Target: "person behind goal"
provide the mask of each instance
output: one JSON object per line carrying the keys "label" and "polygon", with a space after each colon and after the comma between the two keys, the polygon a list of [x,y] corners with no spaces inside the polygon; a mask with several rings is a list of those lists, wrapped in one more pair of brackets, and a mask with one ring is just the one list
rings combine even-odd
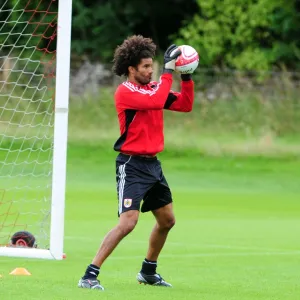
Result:
{"label": "person behind goal", "polygon": [[113,71],[118,76],[124,75],[128,79],[117,87],[114,97],[120,128],[120,136],[114,144],[114,150],[119,152],[116,158],[116,170],[118,201],[118,224],[108,232],[94,258],[79,281],[78,286],[82,288],[105,290],[98,279],[99,272],[102,265],[124,237],[128,235],[136,226],[140,212],[144,213],[151,211],[156,219],[156,223],[150,236],[148,249],[140,271],[137,275],[137,282],[157,286],[171,287],[172,285],[163,279],[157,272],[157,262],[170,230],[175,225],[175,218],[172,204],[173,202],[171,191],[162,170],[161,163],[156,155],[164,150],[163,119],[163,109],[181,112],[190,112],[193,106],[194,98],[194,82],[191,74],[181,74],[181,89],[179,93],[171,90],[176,59],[181,53],[180,49],[172,43],[164,54],[164,64],[162,73],[158,82],[151,81],[153,72],[153,59],[155,55],[156,46],[152,39],[137,35],[130,36],[119,46],[115,49]]}

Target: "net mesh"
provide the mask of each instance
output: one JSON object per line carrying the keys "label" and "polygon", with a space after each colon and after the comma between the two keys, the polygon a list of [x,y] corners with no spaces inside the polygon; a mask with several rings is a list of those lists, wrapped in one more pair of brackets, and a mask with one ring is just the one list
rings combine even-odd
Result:
{"label": "net mesh", "polygon": [[52,161],[53,141],[55,70],[58,0],[18,0],[12,1],[4,0],[0,6],[0,162],[0,245],[8,245],[11,237],[15,232],[25,230],[35,235],[39,248],[49,248],[50,222]]}

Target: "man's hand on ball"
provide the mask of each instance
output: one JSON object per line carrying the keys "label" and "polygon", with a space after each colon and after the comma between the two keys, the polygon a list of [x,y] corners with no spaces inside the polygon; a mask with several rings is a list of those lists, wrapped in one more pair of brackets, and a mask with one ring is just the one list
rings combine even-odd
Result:
{"label": "man's hand on ball", "polygon": [[172,73],[175,69],[175,62],[177,58],[177,57],[181,55],[181,51],[175,44],[171,44],[173,45],[169,46],[164,55],[164,68],[163,72],[166,73]]}

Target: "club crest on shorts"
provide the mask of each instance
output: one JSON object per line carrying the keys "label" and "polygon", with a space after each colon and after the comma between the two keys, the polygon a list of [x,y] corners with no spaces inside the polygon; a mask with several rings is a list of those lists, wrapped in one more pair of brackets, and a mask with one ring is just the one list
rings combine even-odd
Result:
{"label": "club crest on shorts", "polygon": [[125,199],[124,200],[124,207],[129,208],[132,204],[132,199],[127,198]]}

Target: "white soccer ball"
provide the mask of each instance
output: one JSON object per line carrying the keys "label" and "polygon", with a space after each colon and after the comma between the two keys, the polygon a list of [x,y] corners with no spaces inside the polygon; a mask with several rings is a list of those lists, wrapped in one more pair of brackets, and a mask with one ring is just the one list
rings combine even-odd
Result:
{"label": "white soccer ball", "polygon": [[198,66],[199,62],[199,56],[197,51],[192,47],[188,45],[182,45],[178,47],[181,51],[182,52],[180,56],[176,59],[175,65],[175,69],[178,73],[183,74],[193,73]]}

